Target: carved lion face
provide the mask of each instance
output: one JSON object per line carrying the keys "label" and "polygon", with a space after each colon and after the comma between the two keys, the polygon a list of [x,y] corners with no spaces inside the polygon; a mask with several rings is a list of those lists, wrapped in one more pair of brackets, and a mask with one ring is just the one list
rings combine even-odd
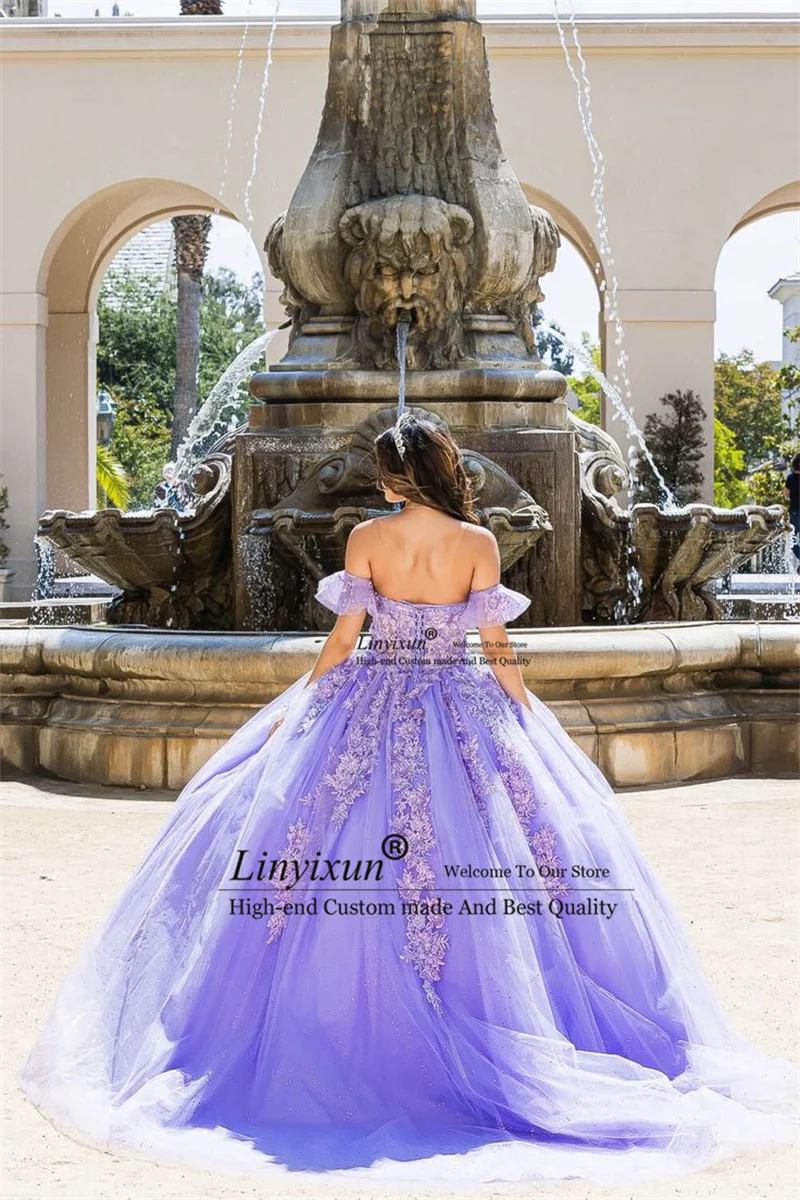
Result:
{"label": "carved lion face", "polygon": [[411,195],[373,201],[347,210],[340,223],[340,235],[352,249],[346,261],[346,277],[355,294],[355,303],[360,316],[354,332],[360,355],[380,370],[397,367],[395,344],[397,324],[402,313],[410,316],[408,363],[411,369],[447,366],[460,356],[461,314],[468,267],[468,248],[475,226],[467,210],[436,198]]}

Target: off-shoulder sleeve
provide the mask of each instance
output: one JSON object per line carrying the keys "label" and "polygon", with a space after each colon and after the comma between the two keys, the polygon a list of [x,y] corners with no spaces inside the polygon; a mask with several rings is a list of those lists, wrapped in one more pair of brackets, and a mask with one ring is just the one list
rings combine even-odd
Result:
{"label": "off-shoulder sleeve", "polygon": [[327,608],[338,614],[348,614],[365,611],[372,613],[374,592],[370,579],[353,575],[343,570],[325,577],[319,582],[316,593],[316,599]]}
{"label": "off-shoulder sleeve", "polygon": [[500,583],[489,588],[471,592],[465,613],[467,628],[475,628],[502,625],[517,617],[530,606],[531,601],[521,593],[510,589]]}

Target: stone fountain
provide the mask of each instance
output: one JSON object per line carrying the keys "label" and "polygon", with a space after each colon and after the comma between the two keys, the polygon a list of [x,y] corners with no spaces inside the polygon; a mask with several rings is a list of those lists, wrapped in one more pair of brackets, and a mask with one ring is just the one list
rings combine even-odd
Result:
{"label": "stone fountain", "polygon": [[[39,533],[122,591],[108,618],[121,627],[11,627],[2,635],[3,758],[19,769],[105,783],[179,787],[247,717],[309,669],[331,617],[313,601],[315,580],[342,566],[347,535],[355,524],[387,507],[376,485],[372,443],[394,418],[400,378],[395,339],[398,321],[407,327],[407,404],[452,429],[474,488],[480,518],[499,538],[505,581],[534,599],[513,639],[525,679],[614,784],[630,786],[749,772],[775,774],[796,769],[798,640],[791,625],[707,622],[718,615],[709,583],[782,531],[782,510],[749,508],[727,513],[698,504],[676,513],[617,503],[628,479],[624,460],[611,435],[568,414],[564,379],[540,362],[530,321],[543,277],[554,267],[560,238],[551,217],[528,202],[501,150],[492,109],[486,56],[473,0],[342,0],[342,22],[332,33],[329,86],[317,145],[289,209],[272,224],[266,247],[273,273],[282,279],[292,338],[284,360],[251,381],[255,402],[247,426],[219,443],[194,471],[196,503],[192,512],[43,514]],[[614,630],[598,625],[661,621]]]}
{"label": "stone fountain", "polygon": [[273,274],[280,279],[292,333],[284,360],[252,380],[253,405],[248,426],[222,442],[194,474],[198,500],[193,514],[46,513],[39,532],[89,570],[123,589],[109,616],[113,622],[200,629],[326,629],[331,616],[312,601],[317,579],[342,566],[348,532],[360,521],[387,509],[377,488],[371,443],[394,418],[399,386],[398,322],[408,328],[406,394],[410,407],[452,430],[473,483],[480,519],[498,535],[505,582],[533,597],[526,625],[561,626],[719,616],[709,583],[737,566],[784,529],[781,509],[742,509],[730,514],[698,504],[669,515],[652,506],[620,507],[614,496],[628,483],[624,460],[610,435],[571,416],[563,400],[567,381],[540,361],[531,324],[544,276],[555,267],[560,238],[549,214],[530,205],[502,150],[492,108],[488,64],[474,0],[342,0],[342,21],[332,32],[328,89],[317,143],[288,210],[274,221],[265,245]]}

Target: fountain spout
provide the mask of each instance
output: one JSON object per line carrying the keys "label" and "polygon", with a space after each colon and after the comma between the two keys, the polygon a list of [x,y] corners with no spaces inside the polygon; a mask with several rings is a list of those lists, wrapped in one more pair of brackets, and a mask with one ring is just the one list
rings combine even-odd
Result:
{"label": "fountain spout", "polygon": [[344,386],[362,399],[390,400],[394,386],[397,309],[413,310],[408,340],[409,396],[422,400],[433,390],[452,398],[554,401],[564,395],[567,381],[542,363],[529,332],[530,312],[543,296],[538,281],[555,267],[560,232],[548,214],[531,206],[502,151],[492,105],[488,64],[475,0],[342,0],[342,22],[332,31],[329,85],[317,143],[287,212],[276,219],[266,241],[271,269],[285,283],[284,300],[294,331],[287,357],[251,382],[252,394],[267,401],[328,400]]}

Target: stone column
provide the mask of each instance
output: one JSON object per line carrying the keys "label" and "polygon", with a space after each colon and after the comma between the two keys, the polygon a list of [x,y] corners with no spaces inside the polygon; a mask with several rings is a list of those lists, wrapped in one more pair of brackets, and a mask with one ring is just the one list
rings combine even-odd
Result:
{"label": "stone column", "polygon": [[[47,507],[79,511],[96,506],[95,472],[96,466],[96,350],[98,338],[97,315],[89,312],[50,313],[47,340]],[[62,452],[68,445],[69,453]]]}
{"label": "stone column", "polygon": [[[701,500],[713,503],[714,455],[714,328],[716,313],[716,298],[713,290],[619,289],[618,305],[625,332],[624,348],[629,357],[628,368],[633,394],[634,419],[642,431],[648,414],[664,412],[659,400],[665,393],[692,389],[704,404],[706,446],[701,467],[704,478]],[[612,381],[619,383],[614,324],[606,319],[607,374]],[[629,444],[622,422],[611,420],[613,409],[607,402],[605,425],[626,452]]]}
{"label": "stone column", "polygon": [[33,540],[40,513],[45,506],[46,446],[45,399],[45,337],[48,320],[46,296],[31,292],[0,294],[0,441],[2,445],[2,484],[8,488],[9,506],[7,517],[10,527],[4,538],[11,551],[6,567],[16,573],[5,589],[8,600],[28,600],[36,575],[36,561]]}
{"label": "stone column", "polygon": [[385,14],[400,17],[411,17],[418,20],[428,17],[439,19],[475,18],[477,14],[476,0],[342,0],[341,11],[343,20],[366,18]]}

